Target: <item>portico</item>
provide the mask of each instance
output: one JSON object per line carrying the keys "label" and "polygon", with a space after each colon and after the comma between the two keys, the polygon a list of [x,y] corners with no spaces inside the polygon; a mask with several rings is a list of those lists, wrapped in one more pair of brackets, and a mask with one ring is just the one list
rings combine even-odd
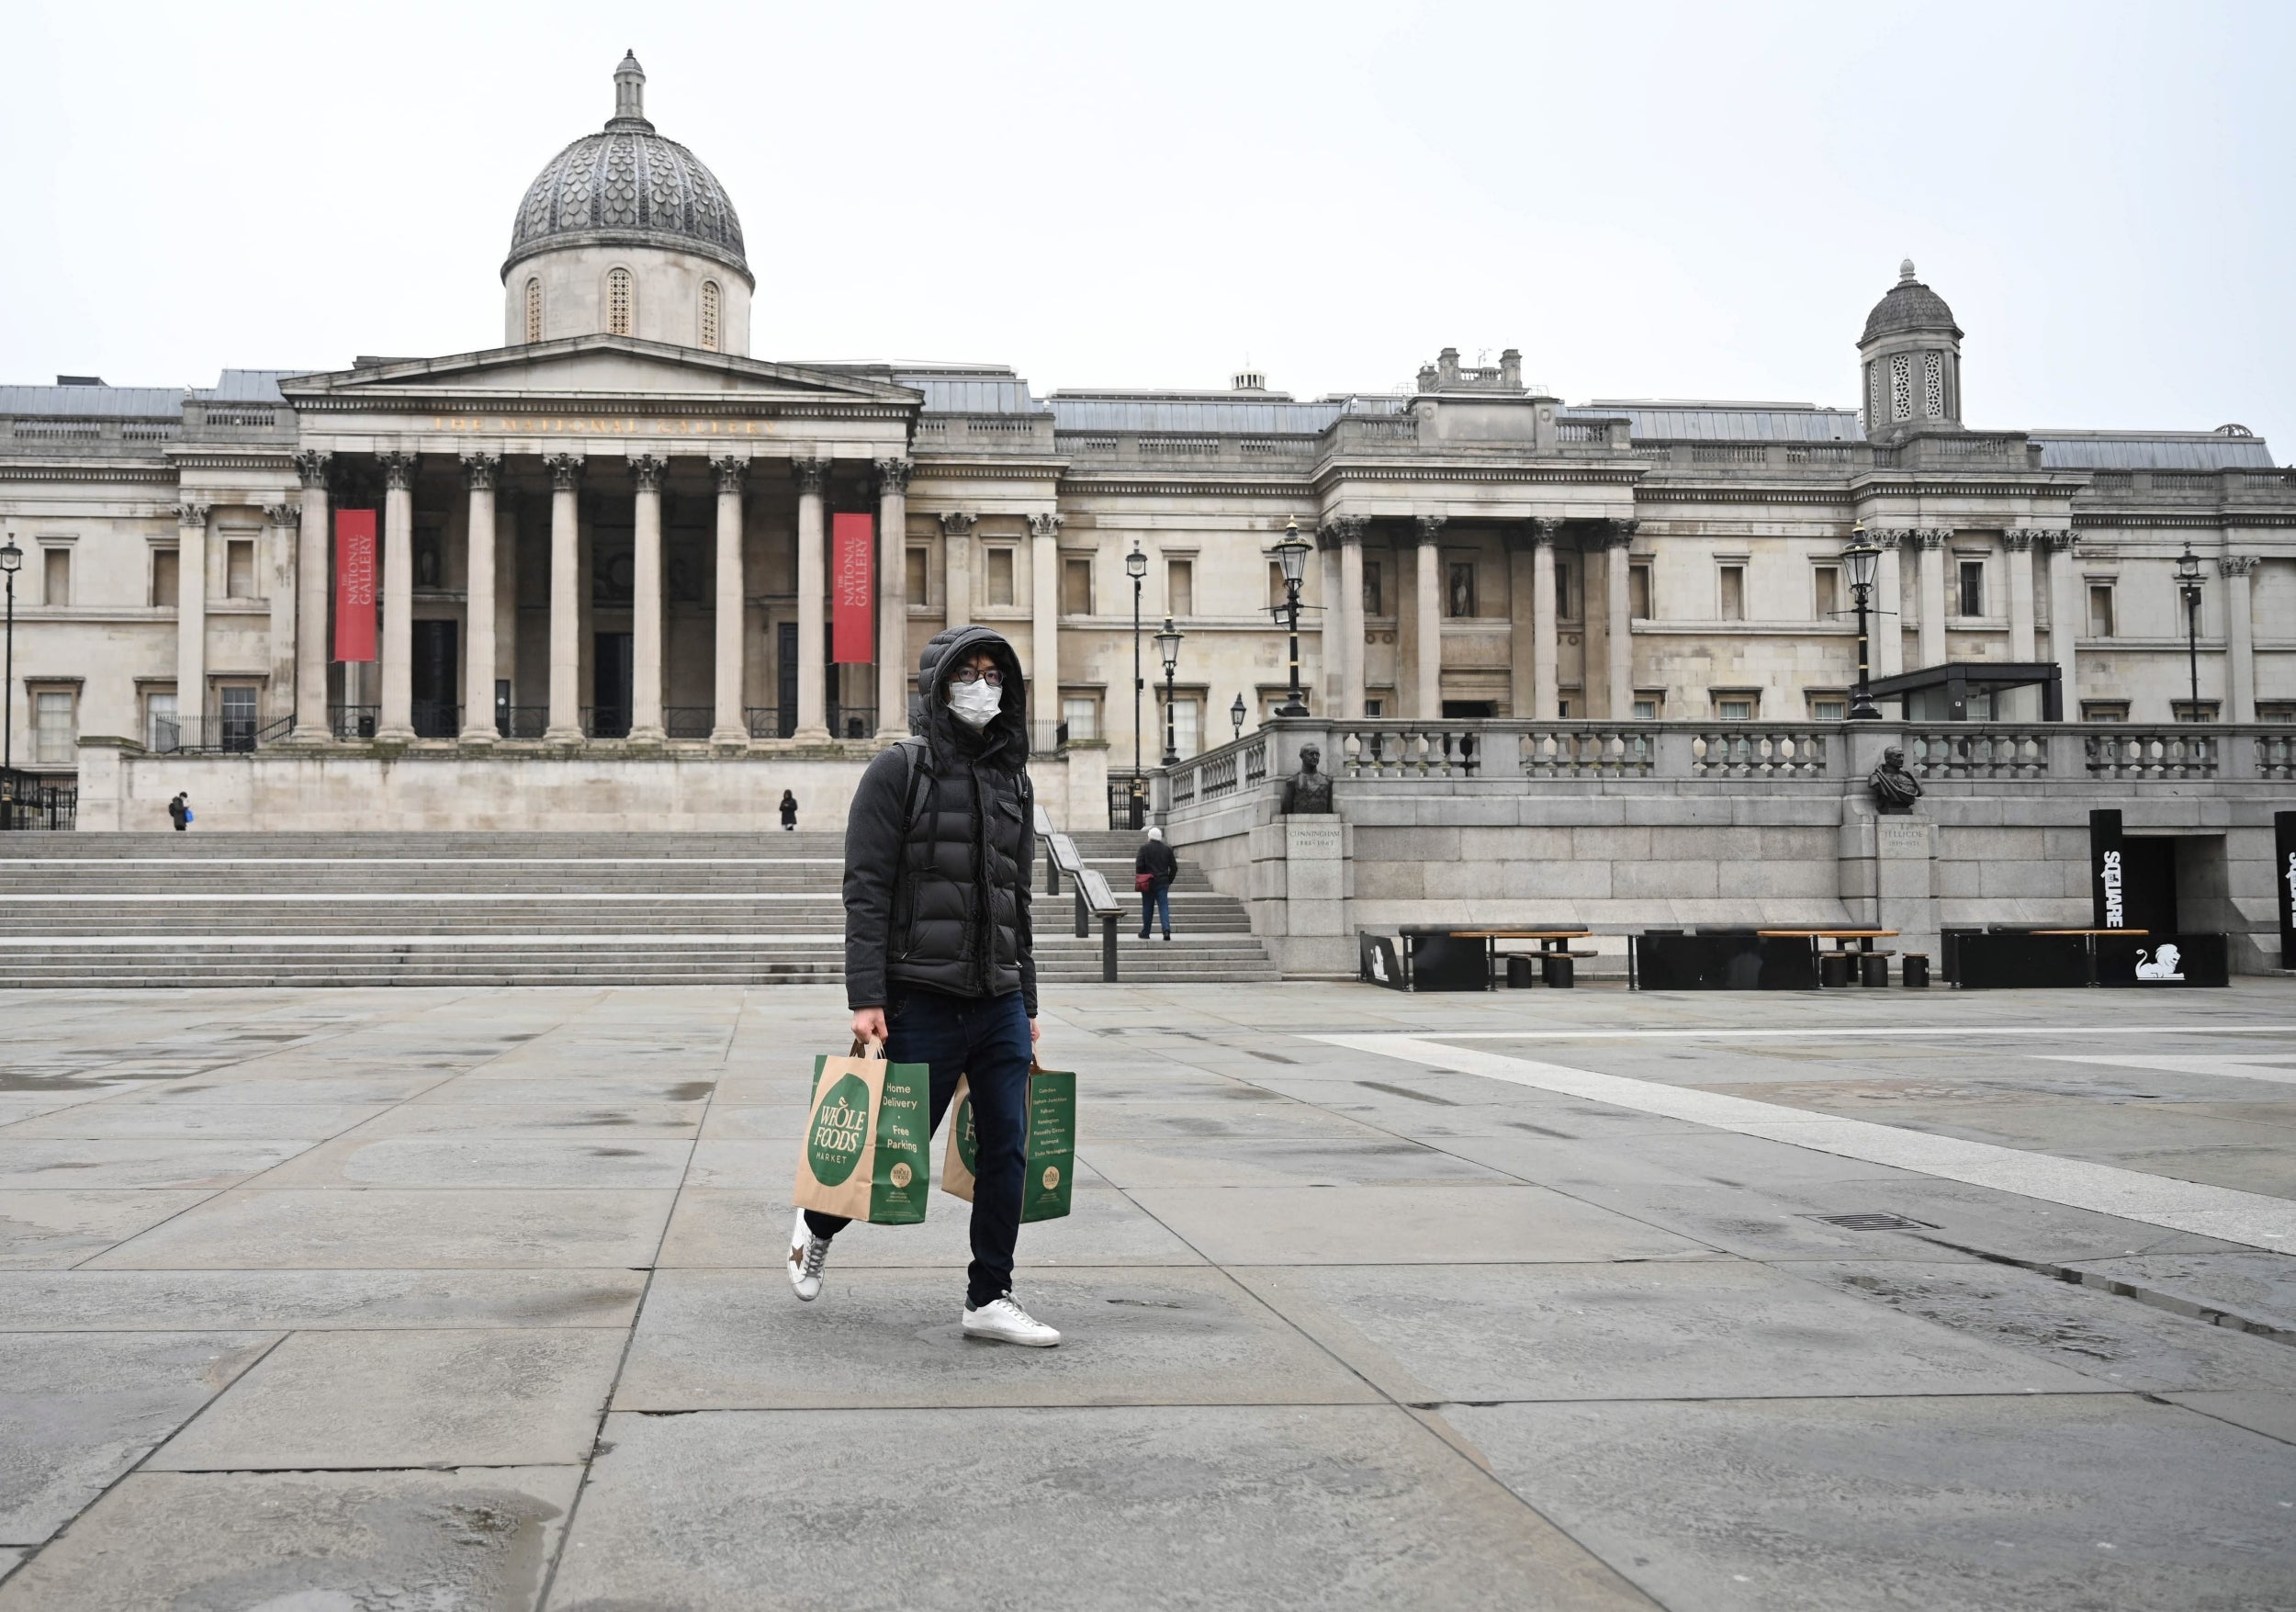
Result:
{"label": "portico", "polygon": [[[611,335],[588,335],[512,349],[300,378],[282,389],[298,414],[304,598],[298,614],[298,727],[393,744],[580,746],[608,739],[639,750],[683,740],[737,750],[757,742],[820,745],[906,729],[908,635],[899,556],[917,392],[887,380],[829,374]],[[349,667],[330,677],[331,511],[380,506],[379,659],[371,709]],[[875,524],[874,665],[837,666],[828,659],[829,515],[867,513]]]}

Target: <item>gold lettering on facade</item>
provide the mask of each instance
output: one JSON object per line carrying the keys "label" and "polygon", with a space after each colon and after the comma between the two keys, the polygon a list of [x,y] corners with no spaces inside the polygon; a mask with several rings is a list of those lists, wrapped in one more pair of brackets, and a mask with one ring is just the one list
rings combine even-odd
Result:
{"label": "gold lettering on facade", "polygon": [[778,434],[778,422],[754,419],[613,417],[609,416],[549,416],[518,417],[453,414],[431,416],[429,426],[434,432],[467,434],[530,435],[568,434],[654,437],[668,436],[755,436]]}

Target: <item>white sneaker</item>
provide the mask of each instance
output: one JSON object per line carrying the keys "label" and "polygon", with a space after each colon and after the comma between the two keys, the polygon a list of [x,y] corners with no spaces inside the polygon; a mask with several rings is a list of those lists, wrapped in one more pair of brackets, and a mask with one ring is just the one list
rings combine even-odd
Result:
{"label": "white sneaker", "polygon": [[1007,1294],[978,1309],[966,1308],[962,1316],[962,1329],[967,1336],[1037,1347],[1050,1347],[1060,1344],[1062,1335],[1055,1329],[1032,1318]]}
{"label": "white sneaker", "polygon": [[792,1246],[785,1263],[793,1288],[800,1301],[812,1302],[820,1294],[823,1283],[823,1272],[830,1245],[829,1240],[812,1235],[805,1221],[805,1211],[797,1210],[791,1237]]}

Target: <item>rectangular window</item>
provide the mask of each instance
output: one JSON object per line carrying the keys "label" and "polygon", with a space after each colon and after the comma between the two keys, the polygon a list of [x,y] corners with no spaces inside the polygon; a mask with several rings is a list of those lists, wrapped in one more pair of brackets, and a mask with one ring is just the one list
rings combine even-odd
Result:
{"label": "rectangular window", "polygon": [[1377,698],[1367,698],[1363,704],[1366,718],[1376,718],[1383,716],[1383,700]]}
{"label": "rectangular window", "polygon": [[1720,619],[1727,621],[1741,621],[1745,619],[1745,568],[1741,565],[1723,565],[1719,571],[1720,593]]}
{"label": "rectangular window", "polygon": [[75,694],[69,691],[42,691],[33,693],[34,760],[40,766],[72,766],[76,764]]}
{"label": "rectangular window", "polygon": [[2173,719],[2179,723],[2214,723],[2217,719],[2218,703],[2214,701],[2202,701],[2196,703],[2189,700],[2172,701]]}
{"label": "rectangular window", "polygon": [[1367,560],[1362,566],[1363,589],[1362,608],[1366,619],[1385,615],[1382,585],[1382,568],[1379,562]]}
{"label": "rectangular window", "polygon": [[1267,603],[1271,614],[1281,619],[1288,602],[1288,592],[1284,580],[1281,564],[1271,560],[1267,565],[1268,589]]}
{"label": "rectangular window", "polygon": [[224,750],[231,751],[249,751],[254,749],[256,727],[256,690],[247,686],[230,686],[219,690],[221,745]]}
{"label": "rectangular window", "polygon": [[1651,604],[1652,593],[1651,567],[1646,564],[1629,566],[1629,593],[1630,615],[1633,619],[1647,620],[1653,618]]}
{"label": "rectangular window", "polygon": [[1964,559],[1958,563],[1958,614],[1965,618],[1982,617],[1985,614],[1985,562],[1980,559]]}
{"label": "rectangular window", "polygon": [[2122,723],[2127,721],[2129,709],[2127,701],[2084,701],[2081,705],[2081,717],[2083,721],[2096,723]]}
{"label": "rectangular window", "polygon": [[2296,702],[2259,702],[2257,707],[2257,720],[2260,723],[2287,724],[2296,724]]}
{"label": "rectangular window", "polygon": [[1195,615],[1193,588],[1193,561],[1188,559],[1167,560],[1167,614],[1176,618]]}
{"label": "rectangular window", "polygon": [[1094,614],[1093,581],[1093,563],[1089,558],[1071,558],[1064,559],[1062,613],[1072,615],[1090,615]]}
{"label": "rectangular window", "polygon": [[906,573],[907,603],[922,606],[930,604],[929,551],[923,547],[911,547],[906,550]]}
{"label": "rectangular window", "polygon": [[1062,700],[1062,720],[1067,730],[1067,739],[1072,742],[1096,739],[1098,736],[1098,700],[1092,696],[1065,695]]}
{"label": "rectangular window", "polygon": [[1718,696],[1716,703],[1717,719],[1730,721],[1753,720],[1755,714],[1755,700],[1749,696]]}
{"label": "rectangular window", "polygon": [[1840,571],[1838,566],[1823,565],[1813,568],[1815,617],[1820,621],[1829,620],[1837,614],[1840,607]]}
{"label": "rectangular window", "polygon": [[1580,568],[1574,563],[1558,557],[1555,562],[1556,585],[1559,619],[1565,622],[1579,622],[1581,618],[1581,604]]}
{"label": "rectangular window", "polygon": [[2114,587],[2110,582],[2092,582],[2088,586],[2089,636],[2095,638],[2110,638],[2115,636],[2116,622]]}
{"label": "rectangular window", "polygon": [[1012,548],[988,548],[985,554],[987,604],[992,607],[1010,607],[1016,604],[1015,552]]}
{"label": "rectangular window", "polygon": [[174,548],[152,549],[151,603],[155,607],[175,607],[178,603],[179,553]]}
{"label": "rectangular window", "polygon": [[1847,720],[1847,698],[1840,694],[1813,694],[1809,696],[1809,715],[1812,721],[1835,722]]}
{"label": "rectangular window", "polygon": [[1660,718],[1663,707],[1663,696],[1655,693],[1636,694],[1632,704],[1633,717],[1638,720],[1657,720]]}
{"label": "rectangular window", "polygon": [[257,596],[255,587],[254,542],[251,539],[234,539],[226,541],[226,598],[252,599]]}
{"label": "rectangular window", "polygon": [[1573,701],[1568,696],[1559,696],[1558,700],[1558,718],[1564,720],[1571,719],[1573,716]]}
{"label": "rectangular window", "polygon": [[1448,588],[1446,599],[1446,614],[1453,618],[1473,618],[1476,614],[1476,568],[1471,561],[1451,563],[1448,567]]}
{"label": "rectangular window", "polygon": [[63,606],[71,603],[71,549],[59,547],[43,549],[42,603],[49,606]]}
{"label": "rectangular window", "polygon": [[1183,697],[1174,701],[1171,707],[1172,729],[1175,750],[1183,761],[1198,754],[1200,747],[1200,703],[1194,698]]}
{"label": "rectangular window", "polygon": [[174,692],[148,693],[145,699],[144,741],[147,749],[156,751],[172,750],[177,746],[177,700]]}

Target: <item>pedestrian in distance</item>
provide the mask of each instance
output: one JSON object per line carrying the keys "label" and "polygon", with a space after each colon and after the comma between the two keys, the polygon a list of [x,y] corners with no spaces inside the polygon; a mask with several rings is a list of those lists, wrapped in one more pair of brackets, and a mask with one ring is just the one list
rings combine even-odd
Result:
{"label": "pedestrian in distance", "polygon": [[193,813],[188,804],[187,793],[180,793],[169,802],[166,809],[175,831],[186,831],[193,819]]}
{"label": "pedestrian in distance", "polygon": [[785,831],[794,831],[797,822],[797,803],[793,791],[785,789],[779,806],[781,825]]}
{"label": "pedestrian in distance", "polygon": [[[1022,1209],[1030,1072],[1039,1031],[1030,900],[1033,807],[1026,693],[1016,653],[999,634],[972,626],[939,633],[921,653],[913,736],[882,752],[867,768],[850,809],[845,848],[846,984],[854,1037],[883,1044],[887,1060],[929,1066],[929,1125],[937,1130],[961,1077],[968,1078],[977,1145],[970,1262],[962,1325],[966,1336],[1041,1347],[1058,1344],[1060,1333],[1033,1318],[1011,1297],[1012,1272]],[[803,1209],[793,1223],[786,1269],[799,1299],[818,1297],[830,1242],[850,1222]]]}
{"label": "pedestrian in distance", "polygon": [[1169,888],[1178,871],[1176,855],[1165,841],[1162,827],[1151,826],[1135,857],[1135,886],[1142,901],[1141,940],[1150,940],[1152,920],[1160,915],[1163,939],[1168,943],[1172,938]]}

